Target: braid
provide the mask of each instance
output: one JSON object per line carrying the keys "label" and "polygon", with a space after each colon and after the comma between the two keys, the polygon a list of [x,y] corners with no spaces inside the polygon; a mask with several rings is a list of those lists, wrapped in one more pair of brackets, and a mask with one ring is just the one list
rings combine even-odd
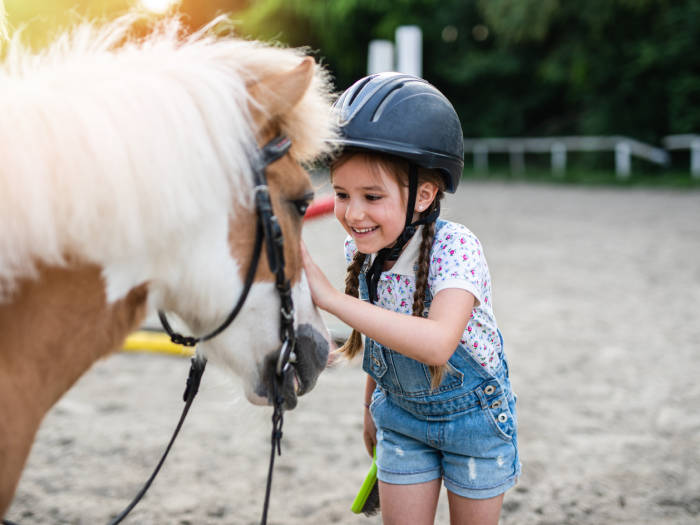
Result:
{"label": "braid", "polygon": [[427,285],[430,261],[430,254],[434,237],[435,229],[435,223],[433,222],[424,226],[422,230],[422,241],[419,249],[418,266],[418,272],[416,276],[416,289],[414,293],[413,308],[413,316],[423,316],[424,309],[425,291]]}
{"label": "braid", "polygon": [[[345,294],[355,297],[359,296],[358,286],[359,282],[359,274],[365,259],[365,254],[358,251],[354,255],[352,260],[347,269],[345,281]],[[343,354],[352,359],[362,348],[362,340],[361,335],[357,330],[353,329],[351,334],[347,341],[336,351]]]}
{"label": "braid", "polygon": [[[421,317],[423,316],[425,306],[424,302],[429,273],[431,249],[434,241],[435,231],[435,223],[431,222],[423,227],[422,234],[422,239],[419,251],[418,264],[418,271],[416,277],[416,289],[414,293],[413,310],[413,315]],[[429,365],[429,369],[431,374],[431,389],[437,388],[440,384],[442,380],[446,366],[439,366]],[[430,213],[430,209],[423,213]]]}

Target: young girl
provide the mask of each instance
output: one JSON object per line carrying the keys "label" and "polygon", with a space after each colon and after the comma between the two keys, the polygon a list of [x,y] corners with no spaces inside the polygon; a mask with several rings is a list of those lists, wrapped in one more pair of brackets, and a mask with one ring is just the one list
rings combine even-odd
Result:
{"label": "young girl", "polygon": [[339,113],[342,153],[331,167],[336,217],[349,235],[344,245],[348,266],[345,295],[335,290],[304,249],[304,264],[315,303],[354,328],[352,336],[340,350],[352,358],[362,347],[360,332],[365,335],[363,367],[368,374],[365,393],[364,439],[370,456],[376,445],[381,510],[384,524],[433,524],[442,481],[448,492],[451,524],[497,524],[505,491],[515,484],[520,473],[516,431],[515,397],[510,386],[502,339],[493,312],[489,270],[479,240],[463,225],[437,219],[443,192],[455,192],[463,167],[463,142],[460,121],[448,100],[426,81],[399,73],[384,73],[364,78],[346,90],[335,105]]}

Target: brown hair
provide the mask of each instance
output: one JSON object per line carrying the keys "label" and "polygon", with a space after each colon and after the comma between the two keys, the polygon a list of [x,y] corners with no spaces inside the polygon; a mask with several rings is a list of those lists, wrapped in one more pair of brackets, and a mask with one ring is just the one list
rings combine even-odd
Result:
{"label": "brown hair", "polygon": [[[418,271],[416,277],[416,286],[412,309],[412,315],[422,317],[425,309],[424,303],[430,264],[430,255],[435,233],[435,222],[423,226],[418,259]],[[350,152],[339,157],[331,166],[331,173],[351,158],[357,156],[362,156],[372,171],[381,169],[394,177],[400,185],[408,186],[407,161],[390,155],[370,152]],[[359,297],[359,275],[367,255],[357,251],[347,269],[345,280],[345,293],[354,297]],[[442,177],[435,171],[418,167],[418,184],[428,181],[434,183],[438,188],[438,193],[429,207],[420,214],[421,218],[432,212],[439,204],[444,195],[445,184]],[[362,348],[361,334],[353,329],[349,339],[337,350],[350,358],[356,356]],[[431,376],[431,389],[437,388],[441,382],[446,366],[439,366],[429,365]]]}

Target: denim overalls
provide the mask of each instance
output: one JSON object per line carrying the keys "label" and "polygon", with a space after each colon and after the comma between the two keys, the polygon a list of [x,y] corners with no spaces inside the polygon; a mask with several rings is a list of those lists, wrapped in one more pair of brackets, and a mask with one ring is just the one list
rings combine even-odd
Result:
{"label": "denim overalls", "polygon": [[[503,340],[499,331],[501,364],[495,375],[491,375],[475,361],[466,348],[459,344],[448,363],[448,368],[438,388],[431,390],[429,367],[365,337],[363,368],[377,383],[370,409],[377,428],[377,462],[379,479],[389,483],[406,484],[423,482],[442,477],[448,490],[465,497],[481,499],[496,496],[514,485],[521,471],[517,448],[517,424],[514,395],[511,389],[506,358],[503,352]],[[369,301],[364,266],[359,276],[360,299]],[[425,306],[427,312],[432,300],[431,290],[426,289]]]}

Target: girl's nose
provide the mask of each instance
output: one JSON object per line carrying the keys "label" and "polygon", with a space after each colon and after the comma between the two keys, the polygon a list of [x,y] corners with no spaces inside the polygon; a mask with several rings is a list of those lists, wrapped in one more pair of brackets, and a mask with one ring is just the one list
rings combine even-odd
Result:
{"label": "girl's nose", "polygon": [[356,202],[350,201],[346,207],[345,214],[346,220],[351,221],[356,221],[361,220],[364,216],[364,209],[361,204]]}

